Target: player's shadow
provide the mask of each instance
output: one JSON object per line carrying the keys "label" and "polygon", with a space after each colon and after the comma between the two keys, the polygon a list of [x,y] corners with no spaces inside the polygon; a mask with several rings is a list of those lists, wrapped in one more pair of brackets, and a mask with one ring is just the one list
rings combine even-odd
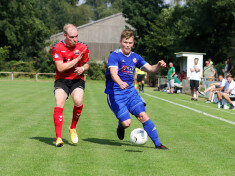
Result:
{"label": "player's shadow", "polygon": [[[55,146],[55,138],[45,137],[31,137],[30,139],[38,140],[39,141],[52,146]],[[65,139],[63,139],[63,142],[66,144],[71,145],[73,144],[71,144]]]}
{"label": "player's shadow", "polygon": [[124,145],[124,143],[121,143],[114,140],[105,139],[93,138],[87,138],[82,140],[86,141],[91,142],[93,143],[106,145],[119,146]]}
{"label": "player's shadow", "polygon": [[[140,145],[136,145],[126,142],[122,141],[124,142],[119,142],[115,140],[106,139],[92,138],[87,138],[82,140],[98,144],[107,145],[116,146],[120,146],[124,145],[129,146],[139,147],[148,148],[152,148],[152,147]],[[128,151],[131,152],[131,150]],[[133,149],[132,153],[134,151]]]}

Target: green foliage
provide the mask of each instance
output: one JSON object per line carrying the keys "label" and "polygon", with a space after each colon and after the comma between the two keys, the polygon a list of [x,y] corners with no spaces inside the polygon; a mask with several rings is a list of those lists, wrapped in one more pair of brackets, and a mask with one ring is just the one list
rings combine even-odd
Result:
{"label": "green foliage", "polygon": [[[180,2],[174,1],[175,6],[170,7],[162,6],[160,1],[153,1],[149,0],[145,1],[132,1],[123,1],[123,10],[124,16],[128,18],[127,22],[136,29],[136,39],[135,48],[136,52],[146,57],[146,59],[151,63],[156,63],[158,59],[163,59],[167,61],[173,61],[175,57],[174,53],[179,51],[196,52],[202,52],[207,53],[206,58],[211,57],[215,63],[219,63],[223,59],[228,56],[228,51],[231,46],[232,33],[234,30],[234,15],[235,3],[231,0],[188,0],[184,6],[177,5]],[[155,7],[155,10],[151,9]]]}
{"label": "green foliage", "polygon": [[97,20],[114,14],[118,13],[122,11],[122,0],[86,0],[86,4],[92,7],[94,13],[92,17],[92,20]]}
{"label": "green foliage", "polygon": [[215,67],[217,70],[218,76],[220,74],[224,75],[223,71],[222,70],[224,69],[225,65],[224,63],[219,63],[215,65]]}
{"label": "green foliage", "polygon": [[4,68],[4,65],[7,58],[8,60],[9,56],[10,50],[9,52],[10,47],[8,46],[3,46],[5,47],[0,47],[0,70]]}
{"label": "green foliage", "polygon": [[33,62],[17,61],[12,60],[12,61],[6,63],[5,66],[6,71],[17,72],[34,72],[33,63]]}
{"label": "green foliage", "polygon": [[88,79],[95,80],[104,80],[105,78],[105,74],[107,66],[107,63],[106,62],[102,63],[91,62],[90,65],[90,67],[88,71],[86,72],[88,76]]}
{"label": "green foliage", "polygon": [[30,57],[37,56],[38,51],[44,48],[44,40],[49,37],[49,33],[48,29],[41,20],[36,17],[34,9],[35,7],[35,0],[30,0],[14,1],[16,0],[8,1],[4,0],[0,2],[0,14],[1,18],[0,19],[0,46],[11,46],[10,55],[10,59],[22,60],[26,60]]}
{"label": "green foliage", "polygon": [[76,6],[77,1],[73,0],[65,1],[67,0],[42,0],[38,1],[34,0],[24,0],[20,1],[12,0],[1,0],[0,5],[0,47],[10,46],[10,50],[9,57],[6,61],[15,60],[27,61],[32,62],[34,57],[38,58],[41,57],[41,54],[46,46],[46,41],[50,35],[56,32],[62,31],[64,24],[68,23],[72,23],[75,25],[79,25],[87,23],[90,19],[93,14],[91,7],[87,5]]}
{"label": "green foliage", "polygon": [[133,27],[135,28],[135,37],[136,35],[135,42],[135,48],[137,52],[143,55],[146,55],[146,52],[145,52],[147,48],[144,37],[150,32],[150,25],[156,20],[158,16],[161,12],[162,8],[165,7],[163,3],[163,0],[148,0],[142,1],[130,0],[128,1],[122,1],[123,7],[123,13],[124,17],[128,18],[127,23],[128,23]]}

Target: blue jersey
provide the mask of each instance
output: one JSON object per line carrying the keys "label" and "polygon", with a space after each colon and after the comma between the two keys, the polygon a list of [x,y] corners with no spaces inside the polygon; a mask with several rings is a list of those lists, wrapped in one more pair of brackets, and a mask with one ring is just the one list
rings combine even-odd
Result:
{"label": "blue jersey", "polygon": [[[107,67],[105,78],[106,76],[106,86],[105,93],[108,94],[125,94],[135,90],[134,83],[134,77],[135,69],[136,67],[140,69],[141,68],[147,63],[141,56],[133,52],[132,52],[128,55],[127,56],[122,53],[121,49],[117,49],[109,56],[108,63],[108,69]],[[125,89],[121,89],[119,85],[113,81],[113,79],[111,77],[109,68],[111,67],[118,67],[118,75],[122,81],[127,83],[129,86]]]}

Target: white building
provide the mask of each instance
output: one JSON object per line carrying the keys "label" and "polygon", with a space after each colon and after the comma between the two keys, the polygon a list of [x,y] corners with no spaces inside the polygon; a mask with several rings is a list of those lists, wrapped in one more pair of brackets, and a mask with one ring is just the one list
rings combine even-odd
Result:
{"label": "white building", "polygon": [[[92,61],[101,62],[107,59],[110,54],[110,52],[115,50],[116,49],[120,48],[120,37],[121,33],[125,28],[127,26],[131,27],[126,23],[126,19],[122,16],[122,13],[120,13],[113,15],[81,26],[77,26],[78,32],[79,41],[83,42],[87,44],[90,51],[90,60]],[[62,31],[59,33],[51,36],[50,39],[53,43],[60,41],[64,39],[64,35]]]}

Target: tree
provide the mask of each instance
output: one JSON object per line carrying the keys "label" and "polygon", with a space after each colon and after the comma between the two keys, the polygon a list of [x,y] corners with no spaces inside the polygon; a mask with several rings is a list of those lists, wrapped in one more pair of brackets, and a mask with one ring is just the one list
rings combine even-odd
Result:
{"label": "tree", "polygon": [[148,0],[142,1],[131,0],[127,1],[123,1],[123,14],[127,19],[127,23],[129,23],[134,29],[135,27],[135,48],[140,54],[145,55],[146,53],[147,46],[145,45],[145,41],[144,39],[145,35],[149,34],[150,25],[155,21],[162,10],[162,9],[167,6],[164,6],[163,0]]}
{"label": "tree", "polygon": [[24,0],[20,1],[12,0],[8,1],[6,0],[2,0],[0,3],[0,37],[1,47],[7,46],[11,46],[10,55],[11,59],[21,59],[26,60],[30,57],[37,56],[38,51],[45,48],[44,41],[49,35],[49,31],[42,21],[37,18],[34,11],[35,0]]}
{"label": "tree", "polygon": [[92,7],[92,9],[94,13],[92,20],[97,20],[114,14],[118,13],[122,11],[122,0],[86,0],[86,4]]}

